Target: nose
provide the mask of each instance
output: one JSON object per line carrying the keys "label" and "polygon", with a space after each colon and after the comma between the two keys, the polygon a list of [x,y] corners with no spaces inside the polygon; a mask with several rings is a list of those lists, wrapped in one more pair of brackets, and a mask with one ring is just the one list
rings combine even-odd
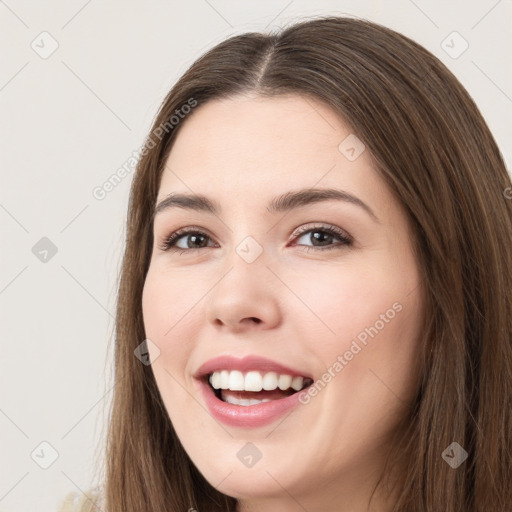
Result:
{"label": "nose", "polygon": [[236,254],[230,261],[231,265],[213,288],[208,297],[206,314],[207,320],[217,328],[233,332],[241,332],[248,329],[255,329],[262,330],[274,328],[280,324],[282,315],[278,294],[282,291],[278,280],[268,268],[262,255],[255,261],[248,263]]}

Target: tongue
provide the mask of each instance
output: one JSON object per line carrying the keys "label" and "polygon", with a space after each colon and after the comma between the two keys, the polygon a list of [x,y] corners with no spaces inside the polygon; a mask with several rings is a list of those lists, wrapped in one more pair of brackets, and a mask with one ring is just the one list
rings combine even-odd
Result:
{"label": "tongue", "polygon": [[246,391],[233,391],[226,389],[221,391],[221,399],[225,401],[227,396],[236,398],[237,399],[256,399],[261,400],[266,399],[275,400],[284,398],[291,395],[295,392],[292,388],[284,391],[278,389],[270,391],[263,390],[258,392]]}

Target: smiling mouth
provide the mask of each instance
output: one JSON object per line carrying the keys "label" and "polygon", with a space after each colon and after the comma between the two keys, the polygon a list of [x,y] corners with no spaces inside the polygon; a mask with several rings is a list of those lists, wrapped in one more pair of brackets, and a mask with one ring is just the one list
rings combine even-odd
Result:
{"label": "smiling mouth", "polygon": [[262,389],[258,391],[249,391],[245,389],[232,389],[228,386],[223,388],[213,386],[211,381],[212,379],[212,373],[205,376],[203,380],[207,383],[210,389],[218,400],[234,405],[245,406],[245,407],[267,402],[281,400],[286,398],[307,388],[313,384],[313,380],[308,378],[303,378],[301,383],[299,380],[294,382],[294,387],[285,384],[280,387],[284,388],[277,387],[274,389]]}

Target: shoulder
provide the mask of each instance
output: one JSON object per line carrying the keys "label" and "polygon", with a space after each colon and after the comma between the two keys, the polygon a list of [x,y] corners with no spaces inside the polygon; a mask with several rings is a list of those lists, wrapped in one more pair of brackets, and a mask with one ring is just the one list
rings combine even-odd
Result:
{"label": "shoulder", "polygon": [[58,512],[97,512],[99,506],[102,511],[103,505],[103,492],[102,487],[98,486],[88,490],[84,493],[77,491],[73,491],[68,494],[61,503]]}

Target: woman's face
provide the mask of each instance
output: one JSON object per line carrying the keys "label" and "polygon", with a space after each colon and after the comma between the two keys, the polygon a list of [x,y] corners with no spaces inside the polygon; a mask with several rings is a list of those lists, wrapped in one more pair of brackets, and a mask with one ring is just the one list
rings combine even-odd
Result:
{"label": "woman's face", "polygon": [[[295,95],[270,98],[243,95],[209,102],[197,108],[181,127],[165,167],[157,200],[158,205],[172,194],[205,196],[216,208],[216,212],[200,200],[162,204],[155,216],[153,253],[143,292],[143,316],[155,380],[174,428],[190,458],[213,487],[240,500],[241,509],[292,511],[344,503],[356,511],[367,499],[382,467],[390,438],[398,422],[407,411],[417,389],[420,318],[422,314],[421,279],[413,253],[406,216],[375,169],[372,157],[343,121],[324,104]],[[180,234],[166,251],[162,248],[170,235],[187,227],[192,233]],[[214,392],[207,380],[212,373],[214,386],[233,389]],[[329,196],[312,190],[337,190]],[[300,392],[291,389],[309,384],[314,383]],[[212,361],[222,356],[234,358]]]}

